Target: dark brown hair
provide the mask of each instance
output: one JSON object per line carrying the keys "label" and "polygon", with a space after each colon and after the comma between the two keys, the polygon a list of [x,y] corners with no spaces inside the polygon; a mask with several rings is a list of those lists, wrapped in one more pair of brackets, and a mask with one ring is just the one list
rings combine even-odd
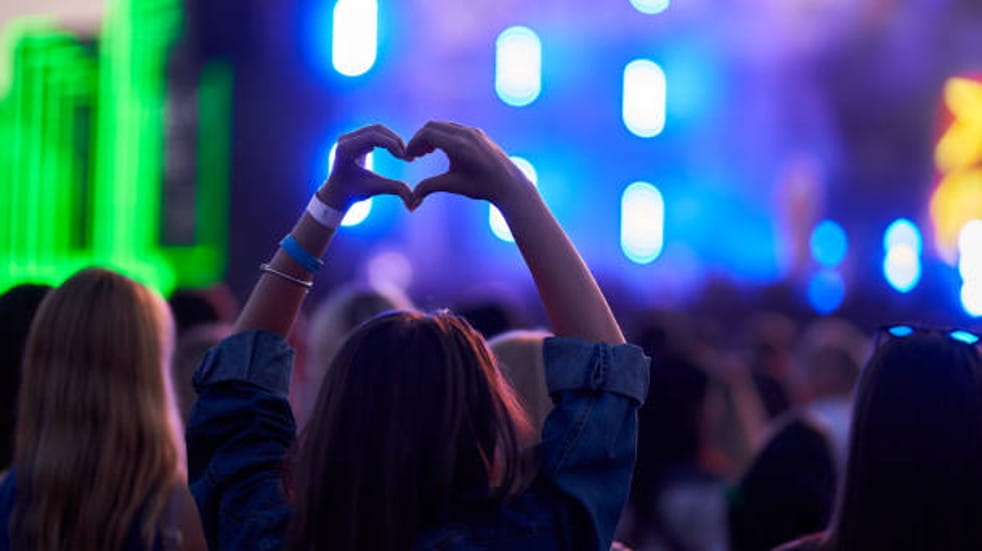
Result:
{"label": "dark brown hair", "polygon": [[288,535],[289,549],[407,549],[450,508],[477,503],[497,503],[523,490],[520,432],[529,428],[518,401],[497,367],[481,336],[461,318],[448,314],[429,315],[394,311],[367,321],[348,338],[327,371],[312,418],[302,439],[293,480],[294,510]]}
{"label": "dark brown hair", "polygon": [[939,332],[918,332],[910,336],[891,340],[877,350],[863,373],[857,391],[847,467],[826,547],[845,551],[873,549],[912,550],[982,549],[982,530],[978,529],[982,513],[982,362],[977,349]]}

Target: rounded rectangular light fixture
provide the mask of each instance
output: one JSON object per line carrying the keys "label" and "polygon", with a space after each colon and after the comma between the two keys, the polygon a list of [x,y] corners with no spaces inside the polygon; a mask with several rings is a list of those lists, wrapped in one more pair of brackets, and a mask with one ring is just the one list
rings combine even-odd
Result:
{"label": "rounded rectangular light fixture", "polygon": [[625,67],[623,77],[622,117],[625,125],[629,131],[640,137],[648,138],[656,136],[664,130],[666,119],[667,87],[665,74],[661,67],[652,61],[645,59],[639,59],[631,62]]}
{"label": "rounded rectangular light fixture", "polygon": [[496,43],[495,78],[495,90],[500,99],[508,105],[519,107],[529,105],[539,96],[541,89],[542,48],[540,39],[534,31],[525,26],[514,26],[506,29],[498,36]]}
{"label": "rounded rectangular light fixture", "polygon": [[377,0],[338,0],[333,10],[332,44],[332,64],[339,74],[351,77],[359,76],[370,70],[376,61],[378,33],[378,9]]}
{"label": "rounded rectangular light fixture", "polygon": [[638,264],[648,264],[657,259],[662,252],[664,241],[664,199],[659,190],[649,182],[634,182],[623,191],[621,206],[621,227],[620,237],[622,250],[627,258]]}

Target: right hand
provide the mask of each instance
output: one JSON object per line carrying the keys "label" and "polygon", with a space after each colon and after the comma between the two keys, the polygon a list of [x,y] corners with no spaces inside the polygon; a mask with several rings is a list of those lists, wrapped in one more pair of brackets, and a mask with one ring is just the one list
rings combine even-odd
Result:
{"label": "right hand", "polygon": [[414,193],[417,206],[428,195],[435,192],[447,192],[485,200],[499,206],[535,188],[522,172],[496,144],[480,129],[468,127],[452,122],[437,122],[431,121],[415,134],[406,147],[406,155],[410,158],[420,157],[439,149],[445,152],[450,162],[447,172],[424,180],[417,185]]}
{"label": "right hand", "polygon": [[383,147],[398,159],[407,159],[402,138],[380,123],[362,128],[341,136],[338,141],[334,163],[327,181],[322,185],[316,194],[328,205],[343,212],[355,202],[380,194],[390,194],[399,196],[408,208],[413,208],[415,200],[412,190],[403,182],[386,178],[364,168],[365,156],[376,147]]}

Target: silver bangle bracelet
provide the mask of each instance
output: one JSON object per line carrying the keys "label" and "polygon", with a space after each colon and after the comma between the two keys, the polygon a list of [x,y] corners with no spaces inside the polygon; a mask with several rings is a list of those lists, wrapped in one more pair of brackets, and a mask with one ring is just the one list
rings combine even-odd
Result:
{"label": "silver bangle bracelet", "polygon": [[291,282],[304,287],[308,290],[312,288],[313,282],[303,280],[278,270],[272,267],[267,263],[263,263],[259,265],[260,272],[267,273],[274,275]]}

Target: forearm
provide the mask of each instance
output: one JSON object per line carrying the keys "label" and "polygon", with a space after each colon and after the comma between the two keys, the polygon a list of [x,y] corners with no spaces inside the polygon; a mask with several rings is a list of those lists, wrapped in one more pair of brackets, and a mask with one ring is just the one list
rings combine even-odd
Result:
{"label": "forearm", "polygon": [[[254,329],[266,330],[286,338],[289,333],[307,292],[305,287],[274,274],[262,272],[236,324],[234,332],[238,333]],[[321,225],[305,212],[294,226],[291,233],[298,243],[307,251],[318,258],[323,255],[335,231]],[[313,276],[295,261],[282,249],[278,249],[269,263],[271,268],[308,282]]]}
{"label": "forearm", "polygon": [[625,339],[598,285],[577,251],[540,196],[532,186],[527,186],[499,204],[524,259],[535,282],[554,331],[557,335],[613,344],[625,343]]}

